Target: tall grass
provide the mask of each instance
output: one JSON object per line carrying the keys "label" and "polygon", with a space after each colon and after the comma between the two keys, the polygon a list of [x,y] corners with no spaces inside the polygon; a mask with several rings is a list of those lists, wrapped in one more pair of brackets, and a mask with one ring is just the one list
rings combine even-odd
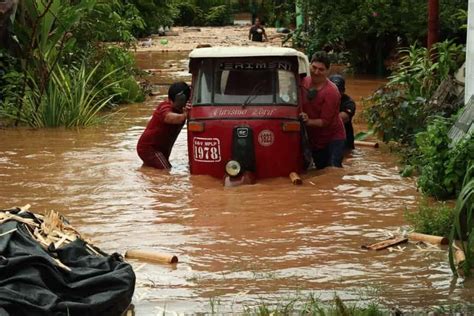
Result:
{"label": "tall grass", "polygon": [[263,302],[256,306],[252,307],[247,307],[242,314],[249,316],[268,316],[272,315],[276,316],[295,315],[317,315],[324,316],[328,315],[355,316],[376,316],[388,314],[389,311],[375,303],[372,303],[367,306],[347,305],[336,294],[332,302],[323,302],[311,295],[307,298],[298,298],[292,299],[288,302],[282,302],[279,304],[274,305]]}
{"label": "tall grass", "polygon": [[455,239],[461,240],[461,248],[465,255],[465,260],[462,266],[463,271],[465,276],[471,276],[471,270],[474,266],[474,184],[474,164],[472,161],[467,170],[464,180],[462,189],[456,201],[454,226],[451,233],[451,239],[449,251],[449,261],[453,273],[457,274],[457,270],[454,261],[454,251],[453,243]]}
{"label": "tall grass", "polygon": [[18,119],[22,122],[34,128],[49,127],[57,127],[61,126],[68,127],[88,126],[101,122],[101,117],[98,113],[110,103],[115,94],[107,94],[103,92],[112,86],[120,84],[118,80],[110,83],[106,83],[107,79],[114,74],[117,70],[110,72],[95,82],[93,82],[94,75],[97,70],[99,65],[89,71],[83,62],[79,68],[67,69],[60,65],[56,65],[55,69],[51,74],[51,80],[49,80],[44,92],[40,91],[39,84],[30,76],[30,85],[23,98],[23,106],[18,113],[16,108],[7,107],[2,110],[2,114],[13,119]]}

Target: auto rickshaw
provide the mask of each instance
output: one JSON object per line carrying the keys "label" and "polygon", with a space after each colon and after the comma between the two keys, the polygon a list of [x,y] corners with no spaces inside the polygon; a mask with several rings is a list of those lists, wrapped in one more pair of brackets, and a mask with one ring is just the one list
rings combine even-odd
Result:
{"label": "auto rickshaw", "polygon": [[302,126],[297,115],[301,112],[301,79],[310,72],[307,56],[295,49],[271,47],[210,47],[195,49],[189,54],[193,88],[192,105],[187,126],[190,169],[191,174],[208,175],[219,178],[225,178],[227,182],[253,182],[259,179],[275,177],[286,177],[292,172],[300,172],[303,168],[304,162],[302,150]]}

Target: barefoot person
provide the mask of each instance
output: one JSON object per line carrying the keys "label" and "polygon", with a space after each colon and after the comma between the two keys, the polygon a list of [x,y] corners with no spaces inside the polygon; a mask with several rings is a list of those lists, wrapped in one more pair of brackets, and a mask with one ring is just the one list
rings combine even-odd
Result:
{"label": "barefoot person", "polygon": [[151,119],[148,123],[145,130],[138,141],[137,148],[138,155],[142,160],[144,165],[160,169],[170,169],[171,165],[169,161],[169,157],[173,146],[186,120],[189,108],[187,105],[191,92],[190,87],[184,82],[176,82],[169,87],[168,94],[168,99],[160,103],[155,110]]}
{"label": "barefoot person", "polygon": [[300,115],[307,128],[312,149],[313,159],[317,169],[322,169],[329,166],[338,167],[342,167],[342,162],[346,136],[343,124],[339,116],[340,95],[337,88],[327,77],[330,65],[330,61],[325,52],[317,52],[312,56],[310,67],[310,76],[303,78],[303,86],[307,92],[307,95],[303,101],[303,111]]}

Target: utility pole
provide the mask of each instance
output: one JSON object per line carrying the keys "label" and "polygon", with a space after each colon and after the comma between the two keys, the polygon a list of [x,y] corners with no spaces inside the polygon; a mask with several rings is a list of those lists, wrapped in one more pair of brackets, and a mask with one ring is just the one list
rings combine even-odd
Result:
{"label": "utility pole", "polygon": [[439,34],[439,0],[428,0],[428,30],[427,47],[429,51],[431,51],[433,44],[437,43],[438,42]]}
{"label": "utility pole", "polygon": [[468,7],[468,17],[467,32],[466,55],[466,63],[465,86],[465,97],[464,99],[466,104],[474,93],[474,0],[469,0]]}

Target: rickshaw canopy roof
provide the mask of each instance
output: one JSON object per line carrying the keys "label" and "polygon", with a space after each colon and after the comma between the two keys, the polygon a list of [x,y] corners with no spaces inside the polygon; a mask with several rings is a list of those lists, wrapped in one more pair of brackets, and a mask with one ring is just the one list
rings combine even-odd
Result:
{"label": "rickshaw canopy roof", "polygon": [[303,53],[292,48],[278,47],[256,47],[258,46],[243,47],[237,46],[239,47],[211,47],[194,49],[189,55],[190,59],[205,58],[228,58],[251,57],[290,57],[295,56],[298,60],[298,66],[299,74],[309,74],[309,62],[307,56]]}

